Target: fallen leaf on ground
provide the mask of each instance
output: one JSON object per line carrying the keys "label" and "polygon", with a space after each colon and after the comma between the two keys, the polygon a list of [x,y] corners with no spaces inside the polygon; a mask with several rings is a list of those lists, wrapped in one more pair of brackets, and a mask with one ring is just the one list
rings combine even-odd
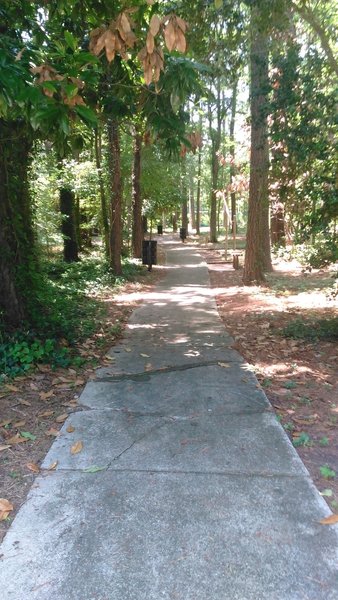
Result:
{"label": "fallen leaf on ground", "polygon": [[6,390],[13,392],[19,392],[19,388],[16,387],[16,386],[9,384],[8,384],[5,386]]}
{"label": "fallen leaf on ground", "polygon": [[60,415],[55,419],[57,423],[62,423],[68,418],[68,414],[66,413],[64,413]]}
{"label": "fallen leaf on ground", "polygon": [[20,405],[31,406],[31,403],[29,401],[22,399],[20,399],[19,403]]}
{"label": "fallen leaf on ground", "polygon": [[2,498],[0,498],[0,521],[6,520],[9,515],[9,514],[14,508],[12,504],[6,499]]}
{"label": "fallen leaf on ground", "polygon": [[51,471],[51,470],[55,470],[58,464],[58,461],[56,461],[52,463],[50,464],[52,465],[48,465],[50,466],[46,468],[46,470]]}
{"label": "fallen leaf on ground", "polygon": [[0,445],[0,452],[10,448],[12,446],[8,445]]}
{"label": "fallen leaf on ground", "polygon": [[219,362],[218,365],[224,368],[230,368],[231,365],[227,363],[221,362]]}
{"label": "fallen leaf on ground", "polygon": [[26,431],[21,431],[20,434],[22,437],[28,440],[35,441],[37,437],[30,432]]}
{"label": "fallen leaf on ground", "polygon": [[76,454],[82,451],[83,447],[83,442],[79,440],[72,445],[71,450],[70,449],[71,454]]}
{"label": "fallen leaf on ground", "polygon": [[127,352],[131,352],[132,351],[131,348],[126,347],[126,348],[123,349]]}
{"label": "fallen leaf on ground", "polygon": [[115,359],[116,358],[109,355],[105,355],[104,358],[110,361],[114,361]]}
{"label": "fallen leaf on ground", "polygon": [[13,427],[18,428],[23,427],[26,423],[26,421],[24,420],[20,421],[18,421],[14,423],[13,422]]}
{"label": "fallen leaf on ground", "polygon": [[0,423],[0,427],[5,427],[12,423],[12,419],[8,419],[4,420],[1,422]]}
{"label": "fallen leaf on ground", "polygon": [[150,356],[150,355],[144,353],[140,353],[140,356],[147,358],[151,357]]}
{"label": "fallen leaf on ground", "polygon": [[26,467],[31,471],[35,473],[39,473],[40,471],[40,470],[39,466],[34,463],[27,463]]}
{"label": "fallen leaf on ground", "polygon": [[41,400],[46,400],[53,396],[54,394],[55,393],[51,390],[47,392],[41,392],[40,391],[39,396]]}
{"label": "fallen leaf on ground", "polygon": [[69,433],[71,433],[75,431],[75,428],[70,424],[69,424],[66,430]]}
{"label": "fallen leaf on ground", "polygon": [[85,384],[85,380],[80,378],[78,379],[76,379],[74,383],[75,386],[81,386]]}
{"label": "fallen leaf on ground", "polygon": [[332,514],[330,516],[319,521],[321,525],[322,524],[324,525],[337,524],[338,522],[338,514]]}
{"label": "fallen leaf on ground", "polygon": [[18,433],[17,435],[13,436],[10,438],[6,440],[8,444],[13,445],[26,442],[28,441],[28,439],[20,436]]}
{"label": "fallen leaf on ground", "polygon": [[57,429],[53,428],[51,428],[44,433],[48,436],[55,436],[55,437],[59,435],[60,433]]}
{"label": "fallen leaf on ground", "polygon": [[52,410],[47,410],[49,411],[44,411],[44,412],[37,415],[38,417],[39,418],[48,417],[53,415],[54,413],[54,411]]}

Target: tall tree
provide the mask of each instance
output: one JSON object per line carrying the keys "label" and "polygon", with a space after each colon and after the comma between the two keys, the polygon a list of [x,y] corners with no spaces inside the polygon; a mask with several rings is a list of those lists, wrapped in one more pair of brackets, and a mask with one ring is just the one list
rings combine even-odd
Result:
{"label": "tall tree", "polygon": [[245,284],[265,281],[264,272],[272,269],[269,233],[269,205],[268,182],[269,155],[267,122],[269,82],[268,75],[268,34],[265,15],[257,3],[251,7],[251,40],[250,63],[250,101],[251,123],[251,143],[250,176],[248,222],[245,259],[243,279]]}

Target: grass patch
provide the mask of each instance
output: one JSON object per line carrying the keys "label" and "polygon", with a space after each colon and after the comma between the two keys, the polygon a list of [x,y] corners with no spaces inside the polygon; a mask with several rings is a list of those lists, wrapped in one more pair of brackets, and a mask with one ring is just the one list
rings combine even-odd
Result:
{"label": "grass patch", "polygon": [[300,318],[289,323],[282,331],[283,335],[290,338],[312,340],[310,341],[321,340],[334,341],[338,340],[338,317],[331,317],[333,318],[326,319],[308,320],[306,321]]}

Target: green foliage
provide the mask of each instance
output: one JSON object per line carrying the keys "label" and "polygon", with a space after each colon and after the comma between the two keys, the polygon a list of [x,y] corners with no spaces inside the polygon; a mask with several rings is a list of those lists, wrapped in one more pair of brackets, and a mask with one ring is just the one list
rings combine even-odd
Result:
{"label": "green foliage", "polygon": [[310,436],[306,433],[305,432],[301,432],[299,436],[299,437],[293,439],[293,444],[295,447],[306,446],[311,446],[312,444]]}
{"label": "green foliage", "polygon": [[313,341],[317,339],[330,340],[334,341],[338,339],[338,317],[333,317],[328,319],[306,320],[299,318],[292,321],[283,329],[283,336],[299,339],[307,339]]}
{"label": "green foliage", "polygon": [[118,277],[114,276],[99,252],[76,263],[65,263],[60,259],[43,262],[41,277],[38,278],[32,302],[28,302],[29,328],[24,328],[14,334],[5,334],[0,328],[0,378],[13,377],[26,372],[38,363],[48,363],[56,367],[66,367],[72,364],[79,365],[83,359],[76,354],[76,344],[93,333],[100,326],[101,318],[105,312],[104,305],[94,298],[100,290],[115,288],[128,280],[132,280],[140,271],[141,267],[133,262],[126,260],[123,266],[123,274]]}
{"label": "green foliage", "polygon": [[327,465],[325,465],[320,467],[320,472],[323,478],[324,477],[326,479],[334,479],[336,475],[336,472]]}
{"label": "green foliage", "polygon": [[324,447],[328,446],[330,442],[328,437],[327,436],[323,436],[319,441],[319,445],[323,447]]}

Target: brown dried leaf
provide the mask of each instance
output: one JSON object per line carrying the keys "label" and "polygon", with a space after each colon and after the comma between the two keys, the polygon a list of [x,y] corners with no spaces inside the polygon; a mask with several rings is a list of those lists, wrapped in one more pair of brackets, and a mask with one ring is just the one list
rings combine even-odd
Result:
{"label": "brown dried leaf", "polygon": [[319,521],[319,523],[324,525],[337,524],[338,522],[338,514],[333,514]]}
{"label": "brown dried leaf", "polygon": [[40,391],[39,396],[41,400],[46,400],[53,396],[54,394],[53,390],[49,390],[48,392],[41,392]]}
{"label": "brown dried leaf", "polygon": [[60,431],[54,428],[51,428],[45,432],[45,435],[50,436],[52,436],[56,437],[60,435]]}
{"label": "brown dried leaf", "polygon": [[73,455],[78,453],[82,451],[83,447],[83,442],[79,440],[80,441],[75,442],[72,446],[70,451]]}
{"label": "brown dried leaf", "polygon": [[13,427],[15,428],[19,428],[24,426],[26,423],[25,419],[20,421],[16,421],[18,422],[13,423]]}
{"label": "brown dried leaf", "polygon": [[54,420],[58,423],[62,423],[68,418],[68,414],[66,413],[64,413],[60,415]]}
{"label": "brown dried leaf", "polygon": [[0,511],[4,511],[9,512],[13,510],[14,508],[13,504],[6,499],[2,498],[0,498]]}
{"label": "brown dried leaf", "polygon": [[31,471],[35,473],[39,473],[40,471],[40,470],[39,466],[34,463],[27,463],[26,467]]}
{"label": "brown dried leaf", "polygon": [[75,428],[70,424],[69,424],[66,430],[69,433],[71,433],[75,431]]}
{"label": "brown dried leaf", "polygon": [[150,21],[149,26],[150,31],[153,36],[156,36],[159,31],[161,23],[161,21],[158,15],[153,15]]}
{"label": "brown dried leaf", "polygon": [[45,469],[49,471],[55,470],[58,464],[58,463],[57,459],[55,462],[51,463],[51,465],[50,466]]}
{"label": "brown dried leaf", "polygon": [[146,44],[147,50],[149,54],[152,54],[154,50],[155,45],[154,44],[154,38],[151,32],[149,31],[147,35]]}
{"label": "brown dried leaf", "polygon": [[6,440],[7,443],[11,445],[14,445],[22,443],[28,442],[28,438],[24,438],[18,434]]}
{"label": "brown dried leaf", "polygon": [[4,451],[10,448],[12,446],[8,445],[0,445],[0,452],[3,451]]}
{"label": "brown dried leaf", "polygon": [[105,46],[106,42],[106,37],[107,33],[112,33],[105,30],[98,38],[95,45],[94,45],[92,49],[92,53],[97,56],[99,55]]}
{"label": "brown dried leaf", "polygon": [[176,49],[181,52],[184,53],[186,50],[186,40],[183,32],[178,28],[177,27],[176,34]]}
{"label": "brown dried leaf", "polygon": [[176,17],[176,22],[179,27],[182,31],[184,34],[186,31],[187,27],[187,23],[181,18],[177,16]]}
{"label": "brown dried leaf", "polygon": [[27,406],[31,406],[31,403],[29,401],[22,399],[20,399],[19,404],[22,405]]}
{"label": "brown dried leaf", "polygon": [[37,415],[39,417],[37,418],[49,417],[53,415],[54,413],[54,411],[52,410],[47,410],[49,411],[44,411],[44,412]]}
{"label": "brown dried leaf", "polygon": [[6,419],[0,422],[0,427],[5,427],[12,423],[12,419]]}
{"label": "brown dried leaf", "polygon": [[176,37],[175,28],[173,22],[172,23],[171,19],[165,28],[164,32],[165,42],[167,47],[169,51],[172,51],[175,47],[176,41]]}
{"label": "brown dried leaf", "polygon": [[5,389],[11,392],[18,392],[20,391],[19,388],[11,384],[6,384]]}

